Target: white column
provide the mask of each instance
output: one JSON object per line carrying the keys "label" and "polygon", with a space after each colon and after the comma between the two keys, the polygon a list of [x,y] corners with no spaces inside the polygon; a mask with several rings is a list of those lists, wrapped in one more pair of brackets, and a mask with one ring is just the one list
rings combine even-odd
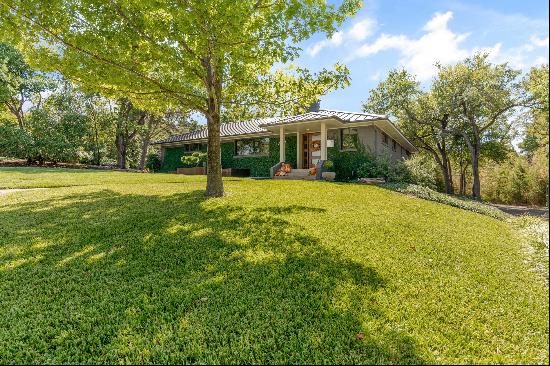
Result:
{"label": "white column", "polygon": [[285,160],[285,143],[284,130],[284,126],[280,126],[280,162],[284,162]]}
{"label": "white column", "polygon": [[296,135],[297,141],[297,143],[296,147],[297,153],[297,169],[301,169],[302,167],[302,147],[303,149],[302,142],[302,136],[300,132],[298,130]]}
{"label": "white column", "polygon": [[321,122],[321,160],[327,160],[327,133],[326,126],[325,122]]}

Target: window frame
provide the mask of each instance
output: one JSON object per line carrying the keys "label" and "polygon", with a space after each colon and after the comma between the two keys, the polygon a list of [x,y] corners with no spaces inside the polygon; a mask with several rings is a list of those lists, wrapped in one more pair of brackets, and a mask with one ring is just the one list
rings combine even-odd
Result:
{"label": "window frame", "polygon": [[387,134],[383,131],[381,131],[382,136],[382,140],[381,143],[387,145],[389,145],[389,138],[388,134]]}
{"label": "window frame", "polygon": [[[240,139],[234,140],[234,158],[258,157],[262,157],[269,156],[270,137],[255,137],[257,138]],[[261,152],[257,152],[249,154],[239,154],[238,145],[239,142],[252,142],[252,150],[254,151],[262,140],[264,140],[265,146],[266,151]]]}
{"label": "window frame", "polygon": [[[358,128],[349,127],[347,128],[341,128],[340,131],[339,138],[340,136],[339,149],[341,151],[357,151],[357,145],[359,141],[358,138]],[[348,131],[347,135],[351,136],[355,135],[355,139],[354,146],[350,148],[351,147],[344,147],[344,135],[345,135],[344,131]],[[353,130],[356,133],[348,133]]]}

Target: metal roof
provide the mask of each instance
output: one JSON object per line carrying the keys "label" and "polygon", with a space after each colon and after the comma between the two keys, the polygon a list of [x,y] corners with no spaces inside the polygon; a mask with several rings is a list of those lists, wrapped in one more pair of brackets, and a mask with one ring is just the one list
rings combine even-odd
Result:
{"label": "metal roof", "polygon": [[[260,133],[269,131],[265,127],[269,126],[319,120],[329,118],[333,118],[345,123],[357,122],[387,119],[386,116],[367,113],[361,113],[330,110],[320,110],[316,112],[309,112],[298,115],[279,118],[271,117],[273,118],[256,119],[242,122],[226,123],[220,125],[220,137],[226,137],[237,136]],[[179,135],[172,136],[163,140],[154,143],[157,144],[179,142],[206,139],[208,136],[207,129],[205,128],[200,130]]]}

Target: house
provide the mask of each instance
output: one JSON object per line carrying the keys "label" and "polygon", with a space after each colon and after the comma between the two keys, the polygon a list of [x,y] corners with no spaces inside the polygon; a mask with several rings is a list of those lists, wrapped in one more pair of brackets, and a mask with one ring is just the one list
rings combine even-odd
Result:
{"label": "house", "polygon": [[[290,163],[294,169],[308,169],[325,160],[333,160],[336,165],[341,155],[352,156],[364,148],[372,154],[379,156],[385,154],[389,155],[393,161],[406,158],[416,150],[412,143],[402,134],[386,116],[367,113],[358,113],[319,109],[318,103],[303,114],[280,118],[269,118],[221,124],[221,156],[223,168],[249,169],[251,176],[268,177],[273,174],[273,167],[282,162]],[[185,154],[189,154],[195,151],[206,151],[207,139],[207,130],[204,129],[175,136],[156,142],[161,148],[162,171],[169,172],[183,166],[180,158]]]}

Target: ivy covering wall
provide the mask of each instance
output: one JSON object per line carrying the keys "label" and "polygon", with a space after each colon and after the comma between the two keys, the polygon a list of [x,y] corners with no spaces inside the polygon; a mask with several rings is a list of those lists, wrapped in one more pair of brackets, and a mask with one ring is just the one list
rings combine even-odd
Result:
{"label": "ivy covering wall", "polygon": [[[222,168],[235,168],[250,169],[250,175],[256,177],[269,177],[270,173],[270,168],[279,162],[279,138],[270,138],[269,149],[269,154],[265,156],[235,157],[235,142],[230,142],[222,143],[221,148],[221,152]],[[183,147],[176,147],[165,149],[164,159],[161,171],[166,172],[172,172],[181,167],[185,167],[180,158],[184,155]],[[297,153],[296,136],[287,136],[285,139],[286,144],[285,153],[287,160],[293,167],[297,167]]]}

